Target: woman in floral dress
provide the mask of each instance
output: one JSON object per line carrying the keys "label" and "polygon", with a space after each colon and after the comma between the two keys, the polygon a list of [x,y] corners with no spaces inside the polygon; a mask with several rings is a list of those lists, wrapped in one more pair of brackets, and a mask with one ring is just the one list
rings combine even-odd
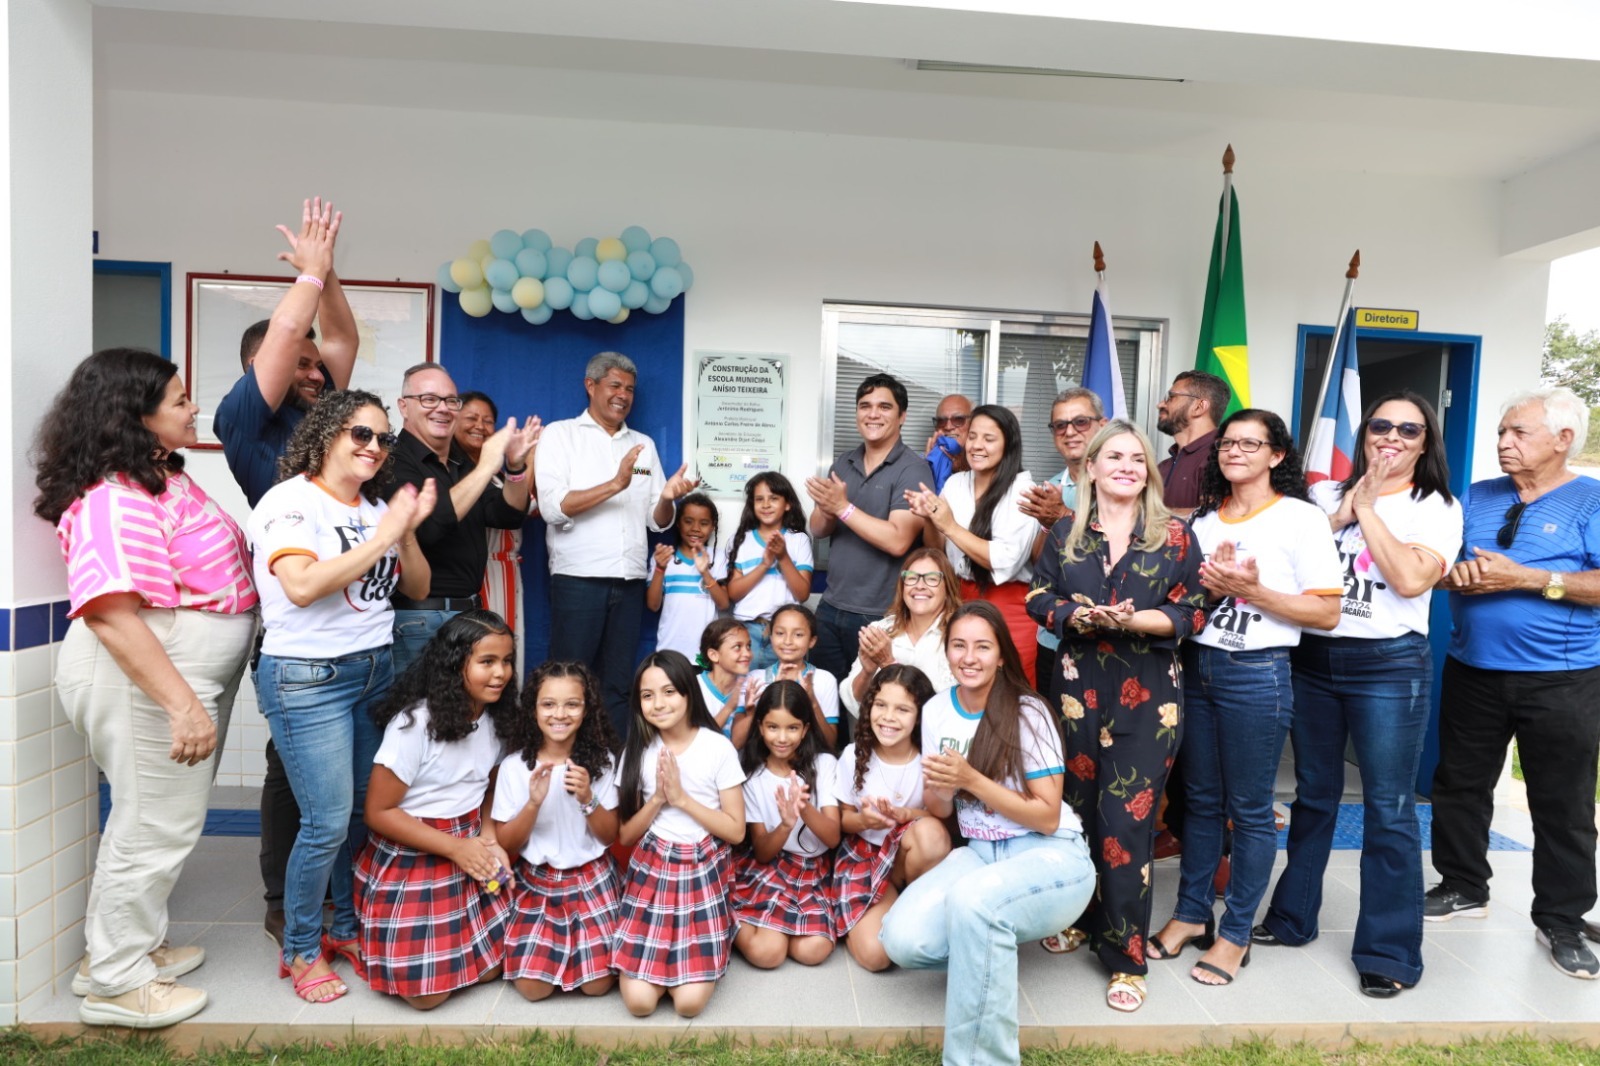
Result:
{"label": "woman in floral dress", "polygon": [[[1137,1010],[1145,998],[1146,949],[1151,913],[1150,878],[1156,805],[1177,752],[1181,734],[1182,680],[1178,644],[1205,625],[1207,600],[1199,579],[1200,553],[1186,524],[1166,510],[1149,440],[1134,424],[1120,418],[1106,423],[1091,442],[1085,457],[1086,498],[1052,529],[1038,561],[1028,604],[1030,615],[1061,638],[1056,676],[1065,731],[1066,798],[1083,822],[1100,878],[1096,897],[1079,923],[1112,976],[1107,992],[1108,1006],[1123,1011]],[[1060,940],[1080,935],[1068,930]]]}

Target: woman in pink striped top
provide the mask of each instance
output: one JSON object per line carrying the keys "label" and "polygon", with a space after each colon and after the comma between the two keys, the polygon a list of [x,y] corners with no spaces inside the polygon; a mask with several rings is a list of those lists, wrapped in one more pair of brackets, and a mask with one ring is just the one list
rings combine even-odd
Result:
{"label": "woman in pink striped top", "polygon": [[73,983],[84,1023],[154,1028],[179,1022],[205,1007],[206,992],[174,983],[205,960],[203,948],[167,946],[167,899],[202,830],[219,746],[257,627],[257,597],[242,532],[184,472],[178,450],[194,444],[196,408],[171,363],[143,350],[109,349],[91,355],[78,366],[40,425],[35,513],[56,525],[67,567],[71,622],[59,655],[56,682],[64,710],[110,783],[114,805],[100,845],[85,926],[88,953]]}

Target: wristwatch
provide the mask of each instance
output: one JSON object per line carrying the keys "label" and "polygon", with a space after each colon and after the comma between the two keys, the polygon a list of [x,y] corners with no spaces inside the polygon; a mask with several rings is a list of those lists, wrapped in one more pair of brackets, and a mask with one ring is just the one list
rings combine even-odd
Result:
{"label": "wristwatch", "polygon": [[1566,595],[1563,572],[1551,571],[1548,580],[1541,593],[1545,599],[1552,601],[1561,601]]}

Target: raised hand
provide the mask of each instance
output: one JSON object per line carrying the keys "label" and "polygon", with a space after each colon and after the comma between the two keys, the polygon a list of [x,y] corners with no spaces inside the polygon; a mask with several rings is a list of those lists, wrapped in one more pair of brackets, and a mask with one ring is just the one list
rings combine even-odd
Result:
{"label": "raised hand", "polygon": [[548,796],[554,764],[539,763],[529,775],[529,804],[535,806],[542,806]]}
{"label": "raised hand", "polygon": [[657,573],[663,573],[672,560],[674,555],[674,548],[667,543],[657,544],[654,550],[654,561]]}
{"label": "raised hand", "polygon": [[324,203],[320,197],[304,200],[301,227],[298,235],[282,224],[275,226],[289,244],[289,250],[278,254],[277,259],[287,262],[299,272],[325,279],[333,268],[335,242],[342,220],[342,212],[335,212],[331,201]]}
{"label": "raised hand", "polygon": [[643,444],[632,447],[626,454],[619,465],[617,473],[613,479],[613,485],[619,493],[627,490],[631,484],[639,458],[644,448]]}
{"label": "raised hand", "polygon": [[509,419],[506,428],[512,432],[504,448],[503,457],[506,466],[522,469],[535,449],[542,431],[542,422],[538,415],[528,417],[519,429],[514,418]]}
{"label": "raised hand", "polygon": [[675,501],[692,492],[701,484],[700,480],[687,477],[687,464],[683,463],[665,483],[661,495],[661,500],[670,502]]}
{"label": "raised hand", "polygon": [[563,785],[568,793],[574,796],[580,804],[587,804],[593,801],[593,793],[590,774],[586,769],[569,758],[564,765]]}
{"label": "raised hand", "polygon": [[433,478],[425,479],[421,490],[410,484],[401,485],[387,502],[387,507],[379,522],[377,531],[379,538],[394,544],[414,531],[431,513],[437,501],[437,487]]}
{"label": "raised hand", "polygon": [[1381,493],[1383,485],[1395,465],[1394,457],[1380,454],[1369,466],[1365,474],[1346,495],[1351,507],[1352,515],[1358,519],[1363,514],[1372,512]]}

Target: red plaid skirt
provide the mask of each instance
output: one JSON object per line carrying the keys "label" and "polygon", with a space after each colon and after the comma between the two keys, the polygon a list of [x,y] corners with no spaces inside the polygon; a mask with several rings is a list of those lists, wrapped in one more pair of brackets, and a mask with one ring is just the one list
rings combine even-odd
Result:
{"label": "red plaid skirt", "polygon": [[819,936],[834,939],[833,909],[827,884],[832,865],[831,854],[804,856],[784,850],[773,862],[760,863],[746,850],[736,861],[736,876],[732,899],[736,922],[782,933],[789,936]]}
{"label": "red plaid skirt", "polygon": [[604,854],[588,863],[571,869],[559,869],[543,864],[534,867],[522,858],[516,861],[517,884],[513,911],[506,933],[506,979],[529,978],[555,985],[568,992],[612,973],[612,941],[617,927],[619,908],[616,873],[609,854]]}
{"label": "red plaid skirt", "polygon": [[669,843],[650,832],[633,851],[621,902],[621,914],[613,950],[613,966],[617,973],[663,987],[717,981],[727,970],[734,925],[728,899],[730,883],[730,848],[709,834],[697,844]]}
{"label": "red plaid skirt", "polygon": [[857,834],[847,834],[836,852],[831,890],[837,934],[842,936],[850,931],[871,907],[881,900],[888,886],[901,840],[911,823],[902,823],[891,830],[881,845],[875,845]]}
{"label": "red plaid skirt", "polygon": [[[503,931],[511,908],[508,892],[490,895],[450,860],[405,846],[372,832],[356,862],[354,895],[369,986],[377,992],[412,997],[451,992],[475,984],[504,959]],[[420,818],[421,823],[456,837],[471,837],[479,832],[479,813],[475,811],[458,818]]]}

